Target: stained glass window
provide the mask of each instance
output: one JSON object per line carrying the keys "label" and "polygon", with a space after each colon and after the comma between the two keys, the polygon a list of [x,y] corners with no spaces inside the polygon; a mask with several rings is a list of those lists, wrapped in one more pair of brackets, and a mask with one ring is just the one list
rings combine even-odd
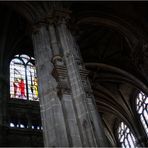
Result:
{"label": "stained glass window", "polygon": [[23,54],[24,55],[16,55],[12,61],[10,63],[10,98],[22,99],[26,100],[39,101],[38,94],[38,83],[37,79],[36,70],[34,63],[35,63],[35,59],[33,58]]}
{"label": "stained glass window", "polygon": [[146,132],[146,133],[148,137],[148,97],[142,92],[140,92],[137,97],[136,100],[136,107],[137,111],[140,116],[141,121]]}
{"label": "stained glass window", "polygon": [[121,122],[118,128],[118,138],[120,142],[122,148],[131,148],[132,146],[132,148],[136,147],[136,140],[134,136],[130,130],[124,122]]}

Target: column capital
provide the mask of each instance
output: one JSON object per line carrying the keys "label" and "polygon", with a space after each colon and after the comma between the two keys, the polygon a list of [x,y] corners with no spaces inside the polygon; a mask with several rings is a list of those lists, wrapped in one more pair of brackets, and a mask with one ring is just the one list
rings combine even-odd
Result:
{"label": "column capital", "polygon": [[69,15],[71,12],[72,11],[62,8],[64,9],[55,9],[45,17],[41,20],[37,21],[34,25],[33,23],[32,31],[33,33],[37,32],[42,25],[46,25],[57,24],[65,24],[69,21],[70,17]]}
{"label": "column capital", "polygon": [[39,22],[38,22],[33,25],[32,26],[32,33],[35,33],[39,31],[39,30],[42,26],[46,26],[47,24],[47,22],[43,20]]}
{"label": "column capital", "polygon": [[55,24],[56,20],[55,17],[51,16],[47,16],[45,19],[48,25],[50,25]]}
{"label": "column capital", "polygon": [[56,9],[51,13],[53,14],[48,15],[45,19],[45,21],[49,24],[60,24],[68,22],[70,18],[69,14],[72,12],[68,10],[62,10]]}

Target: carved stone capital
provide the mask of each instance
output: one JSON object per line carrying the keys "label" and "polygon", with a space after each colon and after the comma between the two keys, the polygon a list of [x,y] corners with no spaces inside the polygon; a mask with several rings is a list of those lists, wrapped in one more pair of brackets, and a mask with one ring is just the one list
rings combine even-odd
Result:
{"label": "carved stone capital", "polygon": [[51,15],[47,17],[46,16],[45,21],[46,21],[48,25],[55,24],[56,20],[56,18],[52,15]]}
{"label": "carved stone capital", "polygon": [[44,20],[41,21],[36,23],[32,26],[32,33],[37,33],[39,30],[41,26],[46,25],[47,25],[47,22]]}
{"label": "carved stone capital", "polygon": [[45,25],[56,24],[67,23],[67,22],[70,18],[69,13],[70,15],[71,11],[62,7],[57,7],[53,8],[44,16],[34,24],[32,28],[32,32],[35,33],[39,30],[40,26]]}
{"label": "carved stone capital", "polygon": [[54,9],[49,15],[44,18],[44,19],[46,22],[47,23],[50,25],[51,24],[60,24],[63,23],[61,24],[65,23],[64,24],[68,22],[70,18],[70,17],[69,15],[71,11],[63,9]]}

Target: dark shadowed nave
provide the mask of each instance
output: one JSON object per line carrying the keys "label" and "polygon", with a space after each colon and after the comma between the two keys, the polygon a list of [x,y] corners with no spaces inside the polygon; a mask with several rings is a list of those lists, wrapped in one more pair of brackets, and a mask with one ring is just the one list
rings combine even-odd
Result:
{"label": "dark shadowed nave", "polygon": [[0,2],[0,106],[0,146],[11,147],[104,147],[148,147],[148,59],[148,2],[105,2],[101,1],[95,2],[76,2],[32,1]]}

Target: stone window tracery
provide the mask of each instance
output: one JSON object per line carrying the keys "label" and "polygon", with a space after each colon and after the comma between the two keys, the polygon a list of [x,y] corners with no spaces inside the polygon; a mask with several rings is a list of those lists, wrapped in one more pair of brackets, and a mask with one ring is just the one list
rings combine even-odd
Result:
{"label": "stone window tracery", "polygon": [[38,94],[38,86],[36,73],[35,60],[33,57],[30,57],[24,54],[20,55],[15,55],[13,59],[11,60],[10,65],[10,98],[21,99],[35,101],[39,101]]}
{"label": "stone window tracery", "polygon": [[136,147],[136,140],[132,132],[131,131],[124,122],[121,122],[118,128],[118,138],[120,142],[122,148],[127,148]]}
{"label": "stone window tracery", "polygon": [[142,92],[141,92],[137,95],[136,102],[136,109],[139,115],[140,115],[140,119],[146,132],[146,133],[148,137],[148,97]]}

